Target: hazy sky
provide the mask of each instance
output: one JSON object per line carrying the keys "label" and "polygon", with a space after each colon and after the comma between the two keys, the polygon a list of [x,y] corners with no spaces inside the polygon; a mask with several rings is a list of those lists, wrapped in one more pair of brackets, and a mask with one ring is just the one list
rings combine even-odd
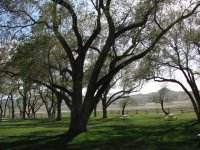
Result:
{"label": "hazy sky", "polygon": [[175,91],[183,91],[181,87],[177,84],[173,83],[169,83],[163,82],[163,83],[151,81],[147,81],[149,82],[145,83],[143,87],[139,92],[133,94],[140,94],[138,93],[145,94],[153,92],[157,92],[163,85],[167,85],[167,89],[168,88]]}
{"label": "hazy sky", "polygon": [[[145,94],[158,91],[159,89],[163,87],[163,85],[164,85],[168,86],[166,87],[174,91],[183,91],[183,90],[179,85],[175,83],[165,82],[156,82],[152,80],[150,81],[149,81],[143,85],[143,88],[138,92],[133,94],[138,94],[140,93]],[[176,80],[180,81],[190,92],[191,90],[188,85],[182,73],[178,72],[175,72],[174,76]],[[200,85],[200,79],[199,79],[196,81],[197,83],[198,88],[199,87],[198,85]]]}

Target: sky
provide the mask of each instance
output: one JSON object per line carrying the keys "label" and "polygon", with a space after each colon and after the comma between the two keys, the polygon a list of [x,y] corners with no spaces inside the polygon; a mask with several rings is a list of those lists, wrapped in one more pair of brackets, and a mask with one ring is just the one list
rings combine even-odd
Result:
{"label": "sky", "polygon": [[[164,86],[162,85],[166,85],[170,90],[177,91],[184,91],[178,84],[169,82],[156,82],[152,80],[149,81],[145,83],[140,91],[136,93],[132,93],[135,94],[145,94],[153,92],[156,92]],[[178,73],[177,70],[174,74],[175,79],[179,81],[190,91],[192,90],[190,89],[188,84],[187,83],[185,78],[181,72],[179,71]],[[198,88],[200,88],[198,85],[200,85],[200,79],[196,80],[196,81]]]}
{"label": "sky", "polygon": [[170,90],[177,91],[183,91],[183,90],[178,84],[172,83],[168,83],[164,82],[162,83],[153,81],[152,79],[151,81],[149,81],[145,83],[140,91],[133,94],[146,94],[154,92],[156,92],[164,86],[162,85],[166,85],[168,89],[169,88]]}

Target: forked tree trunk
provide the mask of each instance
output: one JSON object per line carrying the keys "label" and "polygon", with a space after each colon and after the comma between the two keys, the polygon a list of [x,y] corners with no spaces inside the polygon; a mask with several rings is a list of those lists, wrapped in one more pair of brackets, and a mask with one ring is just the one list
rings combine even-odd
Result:
{"label": "forked tree trunk", "polygon": [[76,100],[76,105],[72,106],[71,111],[71,118],[70,125],[69,129],[67,133],[68,134],[71,136],[75,136],[81,133],[86,132],[87,132],[87,126],[89,118],[92,113],[93,112],[88,110],[90,109],[83,109],[82,103],[77,103],[77,102]]}
{"label": "forked tree trunk", "polygon": [[[69,129],[67,133],[68,134],[72,136],[75,136],[83,132],[86,132],[87,130],[87,126],[88,120],[92,112],[90,114],[86,112],[90,111],[87,109],[83,109],[89,104],[83,104],[82,89],[83,70],[83,68],[84,58],[80,57],[76,59],[76,64],[80,64],[75,66],[74,65],[73,72],[73,92],[71,110],[71,118],[70,125]],[[86,106],[83,106],[84,105]]]}
{"label": "forked tree trunk", "polygon": [[69,129],[67,133],[73,136],[75,136],[83,132],[87,132],[87,127],[89,116],[84,115],[84,114],[79,112],[75,110],[72,110],[71,113],[71,120]]}

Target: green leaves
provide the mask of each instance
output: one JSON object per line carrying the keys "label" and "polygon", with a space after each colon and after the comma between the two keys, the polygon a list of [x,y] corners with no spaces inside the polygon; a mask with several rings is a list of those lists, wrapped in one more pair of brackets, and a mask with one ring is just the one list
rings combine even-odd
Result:
{"label": "green leaves", "polygon": [[51,41],[50,37],[46,36],[44,36],[39,38],[31,40],[30,42],[25,43],[21,45],[17,48],[15,53],[11,60],[11,65],[14,67],[16,67],[22,77],[25,78],[28,76],[38,76],[42,75],[43,72],[44,74],[44,68],[42,63],[44,58],[44,55],[47,49],[51,48],[50,41]]}

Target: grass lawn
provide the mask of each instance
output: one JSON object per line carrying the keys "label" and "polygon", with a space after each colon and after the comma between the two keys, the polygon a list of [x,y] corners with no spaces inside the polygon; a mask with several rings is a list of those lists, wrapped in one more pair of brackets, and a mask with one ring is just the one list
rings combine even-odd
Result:
{"label": "grass lawn", "polygon": [[118,115],[111,115],[106,119],[94,118],[92,117],[89,122],[88,132],[79,135],[70,141],[58,135],[65,132],[67,130],[69,123],[69,118],[64,118],[62,121],[58,122],[51,120],[28,120],[24,121],[20,120],[3,122],[0,122],[0,150],[68,150],[72,149],[91,150],[157,150],[200,150],[200,138],[196,135],[200,133],[200,124],[196,124],[196,119],[193,113],[185,113],[183,114],[177,114],[179,120],[170,121],[166,121],[163,119],[163,115],[155,114],[139,114],[129,115],[130,119],[126,120],[120,119]]}

